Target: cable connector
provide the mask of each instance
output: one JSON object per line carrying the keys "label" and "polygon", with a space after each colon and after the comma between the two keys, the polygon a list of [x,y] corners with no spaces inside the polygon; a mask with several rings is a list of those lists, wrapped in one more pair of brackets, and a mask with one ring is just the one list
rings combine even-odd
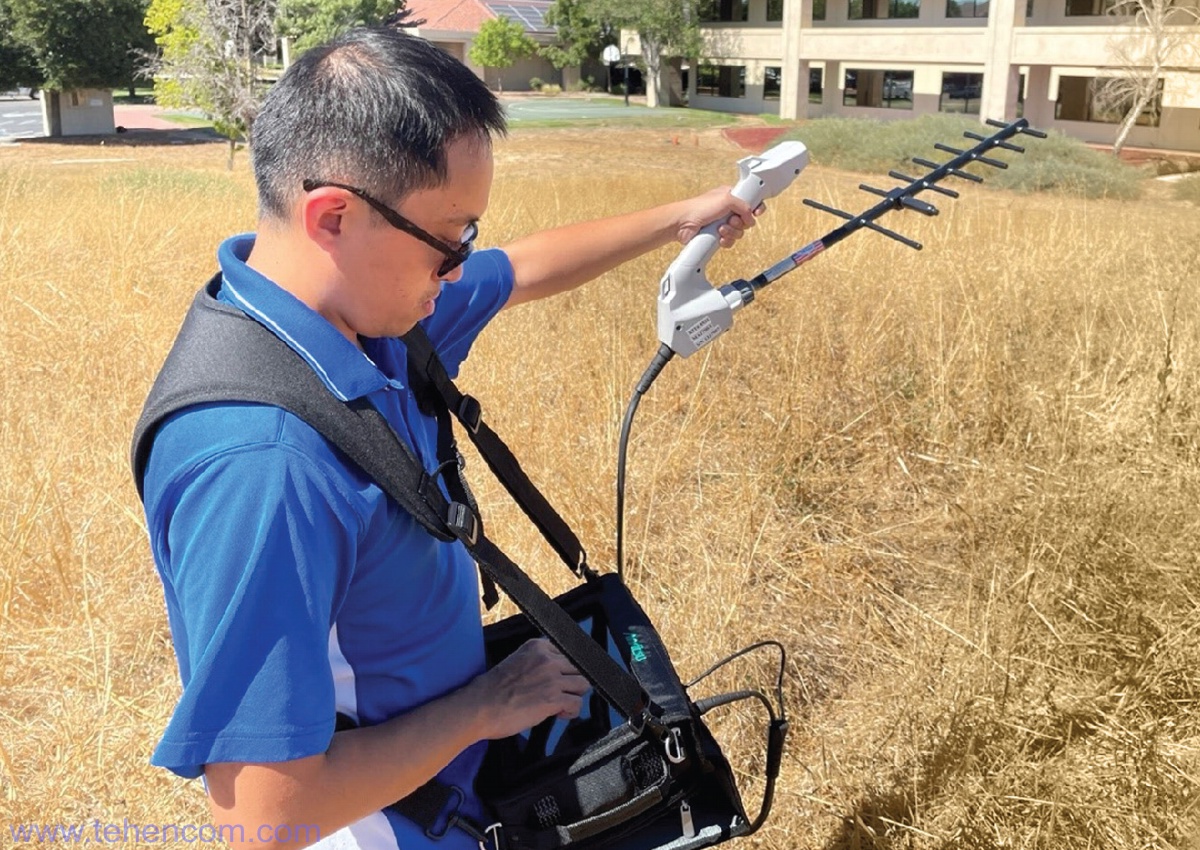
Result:
{"label": "cable connector", "polygon": [[667,344],[662,343],[653,359],[643,374],[637,385],[635,390],[638,395],[644,395],[665,367],[676,354]]}

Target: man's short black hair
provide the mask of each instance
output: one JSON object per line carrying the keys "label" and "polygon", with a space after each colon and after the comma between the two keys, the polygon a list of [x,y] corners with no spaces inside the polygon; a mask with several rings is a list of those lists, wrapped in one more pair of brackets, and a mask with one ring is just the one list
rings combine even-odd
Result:
{"label": "man's short black hair", "polygon": [[329,180],[356,185],[394,204],[412,191],[439,186],[446,178],[446,147],[459,138],[475,136],[483,142],[506,131],[503,109],[482,81],[462,63],[429,42],[388,27],[355,28],[321,46],[306,51],[271,88],[254,123],[251,136],[252,159],[258,191],[260,216],[285,220],[304,179]]}

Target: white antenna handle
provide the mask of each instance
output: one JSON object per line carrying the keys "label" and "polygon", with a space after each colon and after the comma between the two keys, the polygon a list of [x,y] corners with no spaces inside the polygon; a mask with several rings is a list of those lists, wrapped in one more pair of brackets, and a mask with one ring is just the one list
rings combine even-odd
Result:
{"label": "white antenna handle", "polygon": [[[706,266],[719,247],[719,227],[725,222],[717,221],[707,225],[685,245],[662,279],[658,299],[658,338],[680,356],[689,356],[732,326],[732,312],[742,305],[740,296],[735,293],[728,297],[709,283],[705,273]],[[800,141],[787,141],[760,155],[747,157],[739,161],[739,179],[731,194],[747,203],[751,209],[785,190],[810,160],[807,148]]]}

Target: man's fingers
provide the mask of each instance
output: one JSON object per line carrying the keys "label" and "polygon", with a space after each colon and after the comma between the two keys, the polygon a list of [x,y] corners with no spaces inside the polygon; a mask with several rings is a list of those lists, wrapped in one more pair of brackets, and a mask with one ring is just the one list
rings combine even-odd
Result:
{"label": "man's fingers", "polygon": [[562,685],[564,692],[576,695],[581,696],[591,689],[591,683],[583,676],[576,671],[572,670],[572,672],[564,675]]}

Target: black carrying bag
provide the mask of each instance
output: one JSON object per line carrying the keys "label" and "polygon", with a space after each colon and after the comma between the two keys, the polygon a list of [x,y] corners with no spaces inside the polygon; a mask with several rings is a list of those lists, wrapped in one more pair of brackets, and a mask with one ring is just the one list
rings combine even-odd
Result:
{"label": "black carrying bag", "polygon": [[[606,574],[554,599],[580,627],[636,677],[660,712],[657,720],[671,732],[666,741],[637,730],[592,690],[579,717],[568,721],[550,717],[526,734],[491,742],[475,788],[502,827],[504,845],[515,850],[549,850],[560,847],[617,847],[634,850],[664,847],[700,847],[752,831],[729,765],[686,692],[652,623],[617,576]],[[485,628],[489,663],[494,663],[540,634],[522,614]]]}
{"label": "black carrying bag", "polygon": [[[550,718],[522,735],[490,743],[475,788],[493,820],[476,824],[459,812],[464,792],[433,780],[390,807],[421,826],[432,839],[459,828],[495,850],[689,849],[710,845],[757,830],[769,814],[787,726],[782,699],[783,647],[771,640],[730,656],[687,686],[681,682],[657,631],[617,574],[597,575],[576,536],[525,474],[511,452],[482,419],[479,403],[454,387],[420,326],[405,337],[411,386],[423,411],[438,418],[438,472],[431,476],[368,402],[339,403],[325,388],[309,366],[283,342],[245,314],[216,300],[219,276],[199,292],[149,396],[134,433],[131,461],[139,493],[155,430],[170,414],[196,404],[228,400],[270,404],[297,414],[344,453],[438,540],[462,542],[478,563],[487,607],[496,602],[498,584],[523,612],[485,628],[486,652],[492,666],[534,637],[548,637],[593,685],[580,716],[569,721]],[[493,472],[583,584],[553,600],[485,536],[477,507],[461,474],[464,465],[453,436],[451,415],[461,423]],[[730,765],[701,718],[713,707],[757,697],[768,713],[763,801],[756,818],[747,817]],[[774,691],[779,711],[758,691],[739,691],[696,702],[687,689],[733,658],[769,643],[780,651],[780,672]],[[339,714],[338,729],[354,724]]]}

